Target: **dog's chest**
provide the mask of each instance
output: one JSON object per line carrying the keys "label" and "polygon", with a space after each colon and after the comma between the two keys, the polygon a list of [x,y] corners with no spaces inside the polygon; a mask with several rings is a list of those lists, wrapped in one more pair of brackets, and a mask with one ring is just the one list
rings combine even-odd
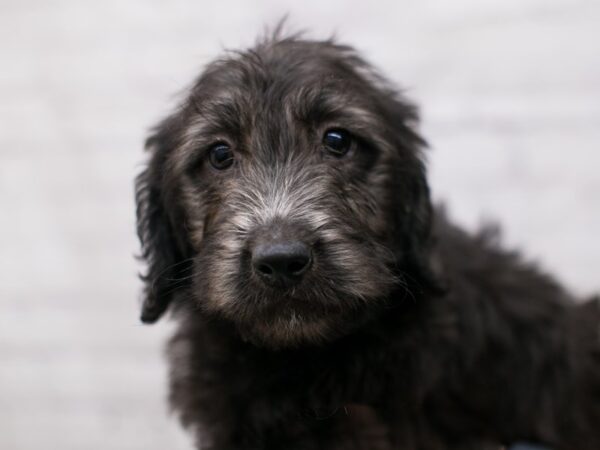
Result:
{"label": "dog's chest", "polygon": [[358,448],[372,450],[391,450],[389,430],[373,408],[367,405],[356,404],[348,404],[338,411],[332,419],[335,421],[335,433],[337,437],[334,449]]}

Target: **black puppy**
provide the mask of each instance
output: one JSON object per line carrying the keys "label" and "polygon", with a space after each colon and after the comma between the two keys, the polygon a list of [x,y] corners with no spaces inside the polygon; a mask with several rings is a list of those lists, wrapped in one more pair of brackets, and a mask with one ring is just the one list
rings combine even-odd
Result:
{"label": "black puppy", "polygon": [[245,52],[233,53],[209,65],[178,109],[157,126],[146,143],[151,156],[147,169],[137,178],[138,231],[148,268],[142,321],[154,323],[169,306],[180,325],[170,345],[172,406],[197,436],[198,449],[493,449],[520,439],[546,443],[559,450],[600,450],[600,307],[597,301],[577,305],[555,280],[520,259],[517,254],[499,249],[494,232],[470,235],[452,225],[431,206],[415,109],[349,47],[333,43],[274,37]]}

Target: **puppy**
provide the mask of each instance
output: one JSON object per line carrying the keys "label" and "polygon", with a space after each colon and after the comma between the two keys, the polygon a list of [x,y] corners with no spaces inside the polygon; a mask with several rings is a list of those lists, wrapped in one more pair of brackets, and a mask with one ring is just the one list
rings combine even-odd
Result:
{"label": "puppy", "polygon": [[199,449],[376,449],[380,450],[495,449],[519,440],[536,441],[560,450],[600,450],[600,307],[598,301],[579,303],[554,280],[512,252],[500,249],[494,232],[487,230],[472,236],[448,222],[442,211],[431,207],[423,155],[424,141],[417,133],[417,110],[351,48],[331,41],[318,42],[275,35],[247,51],[231,53],[207,66],[179,107],[155,128],[147,141],[150,160],[136,182],[138,232],[147,266],[141,321],[152,324],[169,308],[179,325],[169,347],[171,369],[170,404],[194,435]]}

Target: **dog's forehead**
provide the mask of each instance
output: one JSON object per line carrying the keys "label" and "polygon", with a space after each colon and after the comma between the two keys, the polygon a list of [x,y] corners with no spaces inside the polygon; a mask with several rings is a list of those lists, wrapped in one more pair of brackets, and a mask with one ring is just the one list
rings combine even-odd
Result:
{"label": "dog's forehead", "polygon": [[371,68],[357,56],[352,48],[325,42],[299,41],[288,41],[284,40],[258,46],[248,51],[236,53],[230,57],[218,60],[208,66],[195,87],[193,95],[199,102],[200,108],[207,110],[220,109],[222,116],[260,110],[266,106],[273,108],[281,107],[284,103],[288,108],[293,107],[308,110],[314,106],[326,108],[333,101],[338,102],[335,107],[339,107],[341,101],[358,103],[373,92],[375,76]]}

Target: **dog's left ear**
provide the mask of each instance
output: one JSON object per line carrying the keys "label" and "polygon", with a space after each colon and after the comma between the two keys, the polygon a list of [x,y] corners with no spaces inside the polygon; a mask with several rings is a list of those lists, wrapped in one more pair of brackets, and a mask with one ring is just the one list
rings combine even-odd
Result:
{"label": "dog's left ear", "polygon": [[433,210],[424,166],[421,162],[412,177],[407,182],[404,198],[400,202],[398,213],[402,217],[398,218],[402,228],[402,258],[404,268],[412,274],[416,275],[421,286],[431,288],[435,290],[439,289],[439,283],[433,271],[431,254],[432,240],[431,231]]}
{"label": "dog's left ear", "polygon": [[439,290],[441,286],[434,273],[431,261],[431,253],[432,239],[431,234],[433,215],[433,210],[427,178],[423,151],[427,145],[425,141],[416,130],[418,123],[418,111],[414,105],[402,98],[394,95],[388,95],[386,101],[386,115],[394,121],[389,127],[394,130],[394,140],[399,152],[399,157],[396,161],[395,174],[395,187],[394,191],[397,196],[395,200],[396,220],[398,226],[400,251],[399,260],[403,270],[409,273],[421,287],[427,287],[434,290]]}
{"label": "dog's left ear", "polygon": [[181,273],[185,271],[186,251],[186,244],[180,240],[182,233],[177,233],[174,224],[178,223],[176,204],[168,199],[173,188],[168,186],[166,171],[168,155],[175,144],[173,136],[175,126],[174,119],[170,118],[160,124],[146,141],[146,148],[150,153],[150,159],[147,168],[136,177],[135,188],[137,223],[137,231],[141,246],[141,257],[147,264],[147,273],[141,277],[145,283],[141,319],[145,323],[153,323],[159,319],[166,310],[178,287],[178,281],[185,277]]}

